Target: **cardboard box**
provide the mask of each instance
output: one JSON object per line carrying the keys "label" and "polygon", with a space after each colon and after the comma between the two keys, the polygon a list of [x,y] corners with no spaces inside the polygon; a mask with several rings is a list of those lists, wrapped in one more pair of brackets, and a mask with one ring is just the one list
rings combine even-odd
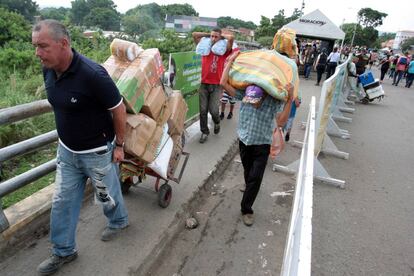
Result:
{"label": "cardboard box", "polygon": [[141,113],[143,113],[147,115],[155,120],[159,117],[162,107],[164,106],[167,100],[167,98],[165,94],[162,86],[157,86],[153,88],[152,88],[149,93],[147,97],[145,97],[144,104],[141,110]]}
{"label": "cardboard box", "polygon": [[150,48],[152,49],[147,49],[143,51],[140,55],[140,57],[149,57],[153,59],[155,63],[156,69],[158,76],[163,76],[164,70],[161,54],[157,48]]}
{"label": "cardboard box", "polygon": [[134,115],[127,114],[127,123],[125,135],[125,151],[130,154],[141,159],[142,160],[149,163],[155,159],[155,153],[157,149],[162,133],[162,128],[157,127],[156,122],[152,119],[144,114],[140,114]]}
{"label": "cardboard box", "polygon": [[168,178],[173,179],[181,157],[183,148],[182,147],[182,136],[180,135],[174,135],[170,137],[173,141],[173,148],[169,162],[167,174]]}
{"label": "cardboard box", "polygon": [[135,114],[139,113],[144,103],[145,94],[148,94],[151,89],[149,82],[143,73],[140,67],[140,61],[137,59],[130,63],[129,67],[125,70],[116,84],[120,92],[124,99],[125,104],[127,108],[127,112],[130,113]]}
{"label": "cardboard box", "polygon": [[127,68],[130,64],[130,62],[125,61],[121,61],[114,56],[112,54],[102,65],[106,70],[112,79],[116,82]]}
{"label": "cardboard box", "polygon": [[170,109],[171,107],[171,115],[169,119],[168,118],[169,134],[172,136],[176,134],[177,134],[181,135],[184,129],[184,124],[188,108],[186,103],[183,98],[181,92],[177,91],[174,91],[170,96],[168,99],[169,103],[168,102]]}
{"label": "cardboard box", "polygon": [[149,81],[150,87],[153,87],[161,84],[161,80],[162,74],[159,74],[160,70],[157,65],[155,58],[152,56],[146,55],[146,56],[141,54],[135,61],[148,81]]}

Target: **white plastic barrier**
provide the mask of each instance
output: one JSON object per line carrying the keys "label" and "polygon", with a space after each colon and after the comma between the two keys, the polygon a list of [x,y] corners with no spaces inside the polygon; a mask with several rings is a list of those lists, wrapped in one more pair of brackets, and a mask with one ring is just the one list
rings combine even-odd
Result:
{"label": "white plastic barrier", "polygon": [[312,238],[312,219],[313,197],[313,181],[314,159],[315,131],[316,127],[315,104],[315,97],[312,97],[307,121],[307,125],[305,133],[304,142],[299,163],[299,167],[296,182],[296,186],[290,223],[281,272],[280,276],[306,276],[311,275],[311,260]]}

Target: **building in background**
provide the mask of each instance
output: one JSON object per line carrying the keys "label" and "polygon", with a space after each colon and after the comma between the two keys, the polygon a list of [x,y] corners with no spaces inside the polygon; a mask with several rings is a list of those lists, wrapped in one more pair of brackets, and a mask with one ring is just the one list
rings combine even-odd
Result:
{"label": "building in background", "polygon": [[392,49],[400,49],[401,45],[405,40],[409,38],[414,37],[414,31],[410,31],[407,30],[403,31],[398,31],[396,34],[393,45]]}
{"label": "building in background", "polygon": [[165,27],[168,29],[173,29],[177,32],[182,33],[191,32],[194,27],[199,26],[205,27],[211,29],[217,27],[217,18],[199,17],[190,16],[176,15],[168,15],[166,16],[166,20]]}

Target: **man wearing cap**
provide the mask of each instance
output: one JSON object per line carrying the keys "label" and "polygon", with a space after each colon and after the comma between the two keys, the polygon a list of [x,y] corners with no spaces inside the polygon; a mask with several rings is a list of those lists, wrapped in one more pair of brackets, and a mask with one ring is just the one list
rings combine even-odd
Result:
{"label": "man wearing cap", "polygon": [[282,113],[278,114],[278,125],[283,126],[287,121],[293,97],[293,86],[289,85],[285,88],[289,91],[286,103],[276,99],[266,94],[259,86],[251,85],[247,87],[244,91],[237,90],[228,83],[229,71],[232,63],[237,56],[239,52],[235,52],[230,56],[224,69],[220,84],[230,95],[241,101],[238,126],[237,131],[239,139],[239,145],[240,155],[244,170],[244,177],[246,186],[242,197],[241,206],[242,219],[245,225],[251,226],[254,221],[252,206],[259,191],[270,151],[270,146],[272,142],[272,136],[275,125],[275,115],[283,109]]}

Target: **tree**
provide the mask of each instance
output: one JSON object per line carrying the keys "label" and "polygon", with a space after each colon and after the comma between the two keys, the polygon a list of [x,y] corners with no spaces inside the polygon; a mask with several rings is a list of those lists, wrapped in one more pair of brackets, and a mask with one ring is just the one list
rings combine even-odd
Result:
{"label": "tree", "polygon": [[76,25],[83,25],[84,21],[84,19],[90,12],[90,8],[86,0],[75,0],[71,2],[72,10],[71,8],[70,18],[72,23]]}
{"label": "tree", "polygon": [[40,14],[43,20],[44,19],[53,19],[59,21],[64,21],[68,19],[69,18],[70,10],[71,9],[62,7],[58,8],[48,7],[49,8],[44,8],[40,10]]}
{"label": "tree", "polygon": [[412,38],[409,38],[403,41],[401,45],[401,48],[403,52],[409,51],[411,48],[411,46],[414,46],[414,37],[410,37]]}
{"label": "tree", "polygon": [[31,33],[30,31],[30,27],[28,23],[23,16],[17,13],[9,11],[3,8],[0,8],[0,46],[3,46],[7,42],[12,40],[17,41],[29,41]]}
{"label": "tree", "polygon": [[253,22],[249,21],[247,22],[239,19],[235,19],[231,17],[227,16],[228,17],[220,17],[217,19],[217,23],[220,28],[227,28],[225,27],[231,26],[237,29],[240,28],[245,28],[253,30],[255,30],[257,27]]}
{"label": "tree", "polygon": [[70,17],[72,22],[76,25],[86,25],[90,27],[96,26],[105,30],[120,30],[120,14],[116,10],[116,6],[112,0],[75,0],[71,2],[72,6],[71,13]]}
{"label": "tree", "polygon": [[263,47],[270,48],[273,42],[273,36],[264,36],[259,38],[258,37],[257,42]]}
{"label": "tree", "polygon": [[143,5],[139,5],[134,8],[127,11],[125,15],[128,16],[128,15],[139,14],[143,15],[145,14],[149,16],[156,25],[158,29],[160,29],[164,27],[164,21],[165,15],[163,12],[162,7],[155,3],[151,3],[149,4]]}
{"label": "tree", "polygon": [[122,24],[124,28],[125,33],[126,33],[132,36],[137,36],[151,30],[159,29],[157,25],[150,16],[144,13],[138,12],[139,13],[128,15],[123,17],[122,22]]}
{"label": "tree", "polygon": [[383,24],[383,20],[388,14],[377,11],[370,8],[363,8],[359,10],[358,15],[358,21],[362,26],[367,27],[372,27],[374,28],[382,25]]}
{"label": "tree", "polygon": [[39,13],[38,12],[38,6],[35,1],[29,0],[0,0],[0,7],[3,7],[11,11],[13,11],[20,14],[24,16],[25,19],[29,21],[33,21],[34,16]]}
{"label": "tree", "polygon": [[143,48],[158,48],[163,57],[163,61],[168,60],[168,56],[170,53],[186,51],[190,51],[195,49],[195,44],[194,46],[193,40],[190,33],[186,38],[181,38],[175,31],[166,29],[166,30],[162,31],[162,39],[157,39],[151,38],[143,42]]}
{"label": "tree", "polygon": [[89,27],[93,27],[94,26],[98,27],[103,30],[108,30],[119,31],[120,27],[120,15],[116,10],[112,10],[107,8],[93,8],[89,14],[84,18],[84,24]]}
{"label": "tree", "polygon": [[264,16],[261,16],[260,24],[257,29],[255,33],[255,35],[258,39],[258,37],[269,36],[273,36],[275,32],[274,33],[274,28],[271,23],[271,20],[268,18]]}
{"label": "tree", "polygon": [[282,10],[279,10],[278,14],[273,17],[272,21],[272,25],[274,29],[276,31],[286,24],[286,19],[284,13],[284,9],[280,9]]}
{"label": "tree", "polygon": [[198,12],[189,4],[169,4],[171,5],[167,5],[161,6],[163,14],[168,15],[176,15],[195,16],[199,16]]}

